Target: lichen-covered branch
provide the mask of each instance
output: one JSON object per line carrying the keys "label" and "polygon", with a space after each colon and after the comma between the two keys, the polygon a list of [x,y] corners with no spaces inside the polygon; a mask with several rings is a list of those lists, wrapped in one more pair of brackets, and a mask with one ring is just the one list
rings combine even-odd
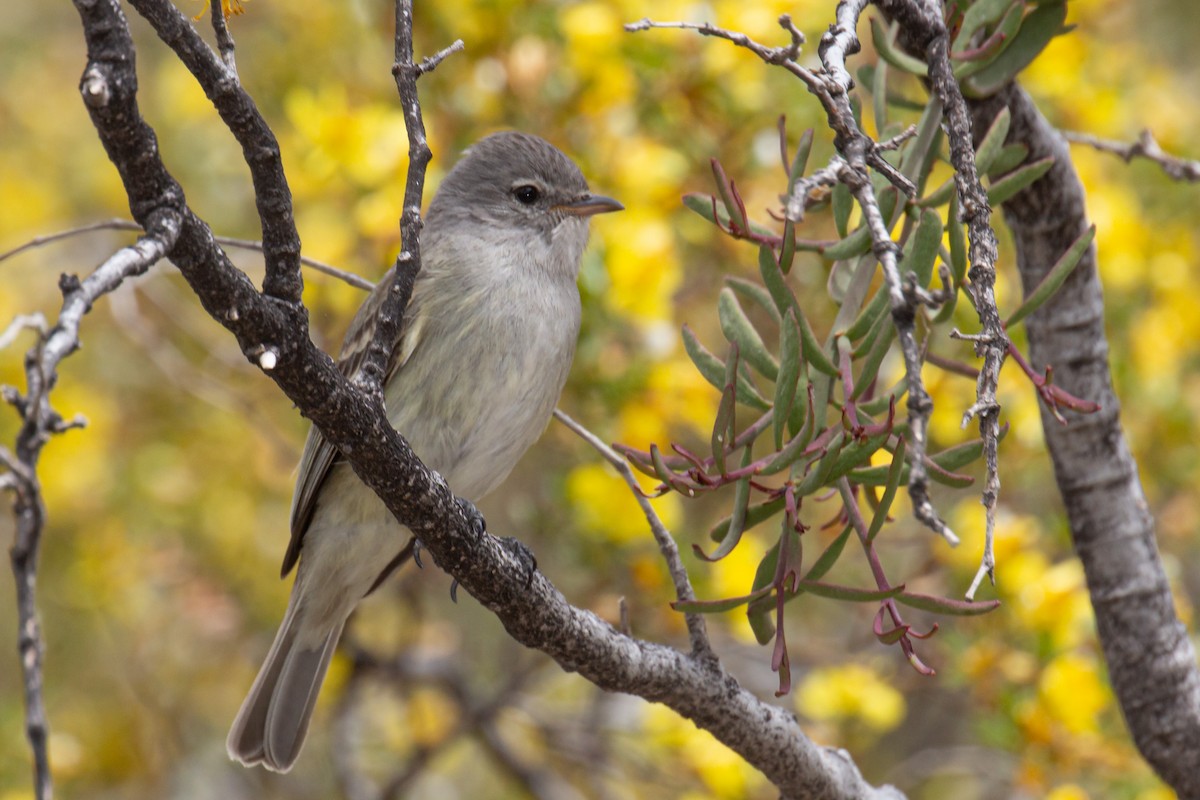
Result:
{"label": "lichen-covered branch", "polygon": [[300,242],[294,219],[291,193],[283,170],[278,141],[250,96],[241,85],[232,62],[232,39],[220,38],[229,55],[228,63],[204,42],[188,17],[167,0],[131,0],[131,4],[151,25],[161,40],[170,47],[192,74],[240,145],[253,182],[256,204],[262,228],[265,261],[264,294],[288,303],[298,304],[304,288],[300,268]]}
{"label": "lichen-covered branch", "polygon": [[969,241],[969,294],[981,324],[980,333],[964,337],[974,342],[976,353],[983,361],[976,383],[976,401],[963,416],[963,427],[978,416],[984,447],[986,477],[981,499],[986,511],[985,552],[979,569],[966,596],[971,599],[984,576],[994,580],[994,555],[992,546],[1000,485],[998,464],[999,422],[1000,406],[996,396],[999,374],[1008,350],[1008,339],[997,308],[994,289],[996,277],[997,243],[990,219],[991,209],[975,163],[971,115],[950,61],[950,37],[942,16],[941,4],[923,0],[878,0],[877,5],[891,18],[899,22],[901,39],[909,50],[928,63],[931,90],[941,102],[962,221],[966,223]]}

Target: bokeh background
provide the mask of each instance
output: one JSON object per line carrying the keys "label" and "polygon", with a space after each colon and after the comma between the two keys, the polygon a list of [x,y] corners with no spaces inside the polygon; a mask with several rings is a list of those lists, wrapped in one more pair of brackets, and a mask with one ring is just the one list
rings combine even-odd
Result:
{"label": "bokeh background", "polygon": [[[243,770],[225,759],[223,736],[273,636],[290,584],[276,579],[305,421],[202,311],[168,264],[100,303],[84,324],[84,349],[64,363],[55,406],[90,421],[47,446],[41,471],[49,515],[39,578],[52,758],[62,796],[100,798],[367,797],[383,786],[396,797],[774,798],[764,778],[711,738],[664,708],[601,692],[513,642],[464,592],[451,604],[448,578],[434,567],[407,570],[361,607],[329,679],[303,759],[288,777]],[[442,0],[416,4],[418,54],[464,39],[467,48],[420,82],[434,159],[431,191],[465,145],[496,128],[542,133],[580,161],[594,188],[622,199],[626,212],[597,219],[581,277],[586,319],[573,374],[560,406],[610,442],[703,442],[718,398],[684,358],[677,328],[686,321],[710,344],[720,341],[714,302],[725,274],[756,276],[754,250],[726,240],[679,203],[682,192],[712,190],[707,160],[718,156],[761,221],[781,190],[776,117],[786,113],[791,140],[816,127],[815,165],[833,152],[818,104],[795,80],[726,43],[672,30],[628,35],[620,25],[640,18],[709,20],[773,44],[784,42],[775,18],[788,11],[813,42],[832,20],[833,0],[689,2]],[[1012,431],[1001,447],[1001,520],[996,613],[946,621],[919,652],[939,674],[922,678],[870,633],[874,608],[807,597],[788,609],[795,690],[781,699],[818,742],[849,748],[871,782],[893,782],[917,798],[1170,798],[1131,747],[1105,677],[1088,601],[1043,449],[1033,392],[1010,363],[1001,398]],[[306,4],[251,0],[231,23],[241,77],[280,139],[306,255],[376,278],[395,257],[407,144],[391,77],[392,7],[380,0]],[[1182,617],[1190,624],[1199,586],[1200,417],[1200,191],[1168,181],[1152,163],[1130,163],[1077,146],[1072,152],[1089,194],[1106,291],[1113,371]],[[128,214],[124,196],[76,94],[84,44],[70,3],[13,3],[0,17],[0,252],[39,235]],[[636,635],[684,647],[686,639],[657,550],[626,488],[585,444],[555,424],[484,510],[493,532],[521,536],[570,600],[615,621],[623,597]],[[1022,81],[1058,126],[1129,141],[1148,126],[1166,150],[1197,159],[1200,18],[1185,0],[1071,3],[1072,34],[1056,39]],[[238,149],[191,78],[136,17],[142,108],[192,206],[222,236],[259,237],[248,177]],[[935,497],[965,542],[953,551],[911,522],[904,501],[880,545],[890,576],[922,591],[962,593],[982,552],[982,510],[972,489]],[[87,271],[132,236],[100,231],[0,260],[0,325],[30,310],[56,314],[58,273]],[[0,798],[30,797],[11,582],[0,597]],[[776,679],[739,612],[710,620],[723,659],[743,683],[770,698]],[[310,271],[305,296],[319,343],[334,351],[362,292]],[[744,595],[768,538],[753,535],[718,565],[687,561],[701,597]],[[688,503],[666,496],[656,506],[687,551],[730,502],[721,496]],[[970,380],[933,377],[935,439],[944,446],[964,439],[957,423],[973,392]],[[808,256],[792,272],[819,330],[834,314],[824,290],[828,264]],[[27,335],[0,353],[0,382],[20,386]],[[1018,303],[1011,250],[1002,229],[1001,305]],[[401,652],[400,685],[362,663]],[[848,557],[830,579],[853,584],[866,574]],[[16,415],[0,410],[0,442],[12,442]],[[253,252],[234,257],[256,279],[262,268]],[[818,215],[805,233],[820,239],[832,226]],[[11,543],[12,520],[2,517],[0,542]],[[960,328],[977,325],[961,304]],[[207,3],[179,2],[189,15]],[[855,66],[874,61],[868,45]]]}

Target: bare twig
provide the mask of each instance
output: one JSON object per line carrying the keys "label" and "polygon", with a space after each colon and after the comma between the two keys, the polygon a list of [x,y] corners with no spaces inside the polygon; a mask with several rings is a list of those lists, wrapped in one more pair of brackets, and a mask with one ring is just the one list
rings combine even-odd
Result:
{"label": "bare twig", "polygon": [[[648,498],[644,495],[628,462],[594,434],[557,407],[553,413],[556,419],[594,448],[621,476],[637,501],[665,560],[674,585],[677,599],[681,601],[692,601],[696,598],[675,540],[660,520]],[[703,615],[688,612],[685,616],[694,655],[709,658],[716,658],[709,642]]]}
{"label": "bare twig", "polygon": [[1122,142],[1100,138],[1087,133],[1072,131],[1060,131],[1069,142],[1087,145],[1097,150],[1117,155],[1127,163],[1138,157],[1144,158],[1158,164],[1167,176],[1177,181],[1200,182],[1200,162],[1179,158],[1163,151],[1150,131],[1147,129],[1142,131],[1134,142]]}
{"label": "bare twig", "polygon": [[46,331],[46,319],[39,311],[34,313],[17,315],[4,331],[0,332],[0,350],[4,349],[13,343],[21,332],[29,329],[36,330],[40,336],[44,336]]}
{"label": "bare twig", "polygon": [[[119,218],[115,218],[85,225],[43,236],[35,237],[7,251],[0,253],[0,262],[26,251],[82,234],[103,230],[112,230],[142,232],[142,228],[135,221]],[[376,285],[371,281],[355,273],[349,272],[316,259],[301,256],[300,263],[317,271],[338,279],[352,286],[369,291]],[[261,241],[214,235],[213,240],[222,246],[261,252],[265,250]]]}
{"label": "bare twig", "polygon": [[[926,50],[932,86],[942,104],[962,216],[968,227],[970,268],[968,274],[971,284],[969,293],[983,330],[975,340],[975,353],[983,359],[976,387],[976,401],[963,416],[963,428],[977,415],[984,446],[986,477],[981,499],[986,515],[985,549],[980,569],[994,583],[995,556],[992,548],[999,491],[998,454],[1000,405],[996,396],[1000,370],[1008,351],[1008,340],[997,307],[994,289],[996,277],[997,241],[990,220],[991,210],[975,164],[970,112],[954,74],[949,56],[950,38],[939,13],[926,14],[933,29]],[[978,574],[966,596],[972,599],[979,580]]]}
{"label": "bare twig", "polygon": [[[648,18],[624,25],[627,32],[642,32],[653,29],[676,29],[693,30],[702,35],[720,38],[751,51],[767,64],[784,68],[802,81],[810,92],[820,100],[828,115],[828,121],[836,136],[835,145],[843,154],[848,143],[855,140],[865,140],[866,160],[908,196],[915,196],[915,186],[877,153],[879,146],[858,129],[852,114],[842,114],[842,106],[849,108],[847,92],[853,82],[844,66],[844,58],[847,53],[858,52],[859,46],[851,26],[848,38],[840,33],[836,37],[830,31],[821,38],[820,51],[825,71],[817,73],[797,63],[805,38],[787,13],[777,19],[780,26],[792,39],[788,45],[772,48],[755,41],[743,33],[730,31],[707,23],[672,22],[654,21]],[[845,6],[855,20],[867,4],[867,0],[839,3],[839,20]],[[826,47],[840,54],[840,72],[836,67],[837,57],[826,63]],[[836,68],[830,71],[831,62]]]}
{"label": "bare twig", "polygon": [[48,726],[42,693],[42,659],[44,647],[36,606],[37,562],[46,514],[36,467],[42,450],[52,435],[80,425],[80,421],[66,421],[50,406],[50,394],[56,382],[59,362],[80,347],[79,330],[82,318],[99,297],[115,289],[127,278],[141,274],[165,255],[179,235],[179,218],[163,215],[152,233],[114,254],[81,282],[77,277],[64,275],[60,283],[65,301],[54,329],[40,335],[26,357],[26,391],[6,390],[5,397],[17,410],[22,420],[13,452],[4,449],[0,456],[5,471],[5,486],[14,492],[13,509],[17,532],[9,555],[17,589],[18,645],[25,693],[26,733],[33,755],[35,798],[48,800],[52,795],[48,747]]}
{"label": "bare twig", "polygon": [[[354,287],[368,291],[374,288],[374,282],[355,273],[347,271],[315,259],[303,256],[299,259],[301,264],[322,273],[342,281]],[[263,252],[263,242],[223,236],[214,236],[214,240],[221,246]]]}
{"label": "bare twig", "polygon": [[221,0],[210,0],[210,9],[213,28],[222,60],[230,75],[234,80],[238,80],[237,70],[235,58],[235,45],[232,37],[229,32]]}
{"label": "bare twig", "polygon": [[847,161],[847,169],[841,176],[859,203],[871,234],[873,250],[882,267],[889,294],[891,313],[905,363],[908,389],[909,435],[913,458],[908,487],[916,518],[951,544],[958,544],[958,538],[938,514],[929,497],[925,457],[928,446],[928,423],[934,406],[921,378],[922,354],[915,333],[916,306],[905,295],[897,257],[899,248],[889,234],[889,221],[884,219],[877,203],[866,168],[868,164],[877,169],[883,160],[871,140],[857,129],[848,95],[853,83],[845,64],[845,58],[861,49],[855,31],[867,0],[845,0],[837,6],[837,22],[822,38],[820,48],[822,63],[839,90],[834,99],[837,116],[857,134],[851,140],[836,142]]}
{"label": "bare twig", "polygon": [[141,226],[131,220],[116,218],[110,220],[100,221],[42,236],[35,237],[15,247],[0,253],[0,263],[28,250],[33,249],[68,238],[83,234],[100,230],[120,230],[142,232]]}

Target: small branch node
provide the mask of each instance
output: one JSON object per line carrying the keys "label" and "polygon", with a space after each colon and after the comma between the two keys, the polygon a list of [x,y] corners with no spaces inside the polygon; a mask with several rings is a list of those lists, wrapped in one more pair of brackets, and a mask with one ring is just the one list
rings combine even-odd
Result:
{"label": "small branch node", "polygon": [[108,81],[98,67],[93,65],[88,67],[83,76],[80,87],[83,100],[88,107],[96,109],[103,108],[109,104],[112,94]]}

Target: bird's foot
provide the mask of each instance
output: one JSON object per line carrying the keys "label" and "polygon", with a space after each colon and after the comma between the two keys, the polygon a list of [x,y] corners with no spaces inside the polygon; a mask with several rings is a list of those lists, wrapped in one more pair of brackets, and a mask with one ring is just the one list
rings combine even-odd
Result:
{"label": "bird's foot", "polygon": [[524,585],[526,590],[530,587],[537,569],[537,560],[531,549],[521,541],[512,537],[501,537],[499,540],[502,546],[519,562],[526,573]]}

